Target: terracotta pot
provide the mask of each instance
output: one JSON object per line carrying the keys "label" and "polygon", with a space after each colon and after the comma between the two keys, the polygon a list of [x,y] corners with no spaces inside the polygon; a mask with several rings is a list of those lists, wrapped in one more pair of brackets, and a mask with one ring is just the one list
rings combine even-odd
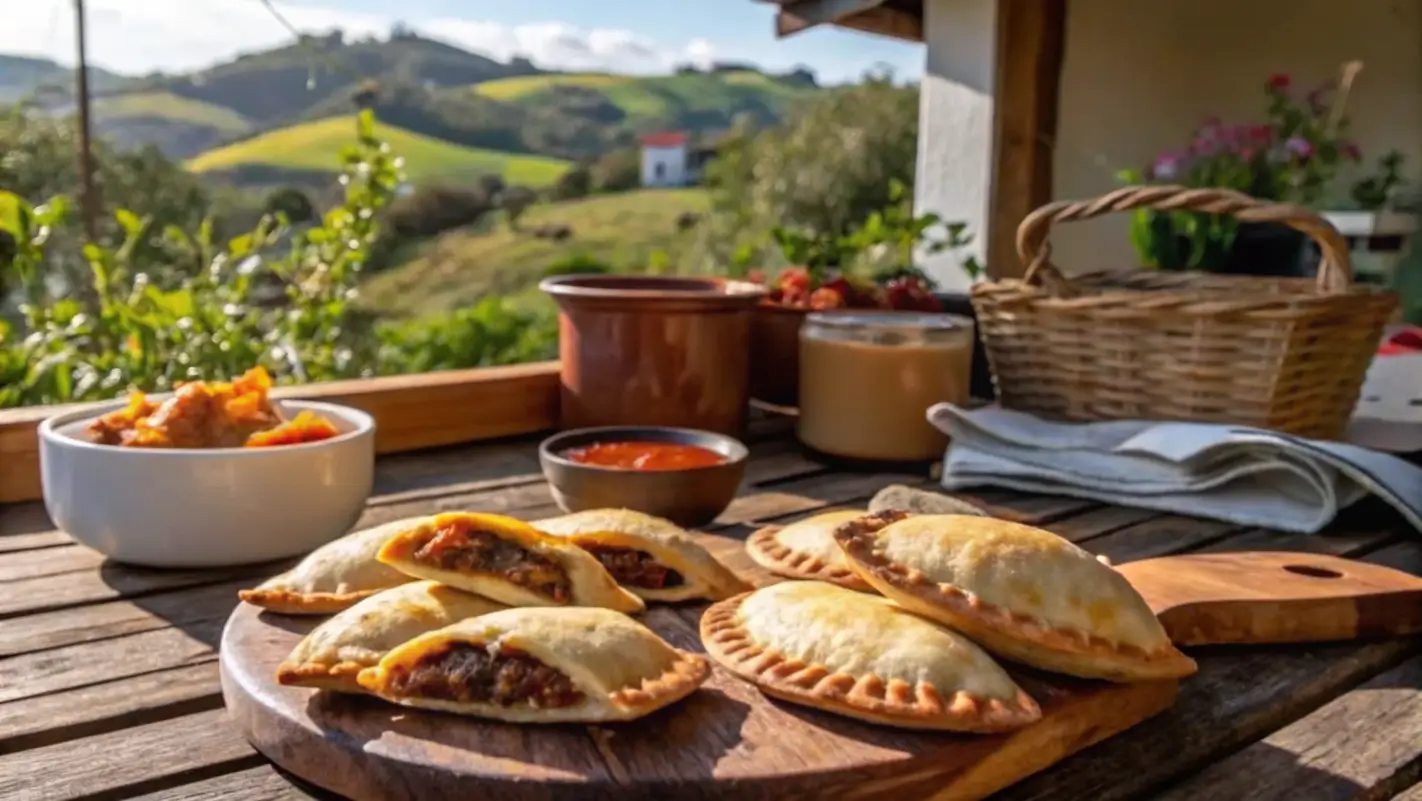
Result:
{"label": "terracotta pot", "polygon": [[809,309],[763,303],[756,306],[751,317],[751,348],[750,353],[751,397],[767,403],[790,407],[798,406],[799,360],[799,331]]}
{"label": "terracotta pot", "polygon": [[560,309],[561,423],[564,428],[617,425],[650,425],[694,428],[735,435],[743,429],[749,396],[750,312],[767,290],[755,284],[714,279],[641,276],[573,275],[545,279],[539,287],[553,296]]}

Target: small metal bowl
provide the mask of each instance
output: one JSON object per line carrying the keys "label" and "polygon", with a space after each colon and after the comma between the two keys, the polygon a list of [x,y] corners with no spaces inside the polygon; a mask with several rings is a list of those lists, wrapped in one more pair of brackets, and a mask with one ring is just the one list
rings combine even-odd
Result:
{"label": "small metal bowl", "polygon": [[[728,436],[704,430],[645,426],[611,426],[569,430],[546,439],[539,447],[540,463],[558,506],[567,512],[604,508],[626,508],[662,517],[687,528],[710,524],[734,499],[744,474],[748,451],[740,441]],[[580,464],[562,456],[568,450],[597,443],[630,441],[663,442],[703,447],[727,457],[724,464],[675,470],[635,470]]]}

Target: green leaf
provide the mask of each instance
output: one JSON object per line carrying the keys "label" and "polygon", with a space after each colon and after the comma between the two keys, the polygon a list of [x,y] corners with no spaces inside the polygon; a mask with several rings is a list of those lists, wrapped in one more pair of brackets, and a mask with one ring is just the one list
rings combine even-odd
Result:
{"label": "green leaf", "polygon": [[4,231],[20,242],[27,242],[30,238],[29,223],[32,213],[32,208],[23,198],[11,192],[5,191],[0,191],[0,231]]}
{"label": "green leaf", "polygon": [[131,237],[137,235],[144,227],[145,223],[139,216],[128,210],[120,208],[115,213],[116,219],[126,234]]}

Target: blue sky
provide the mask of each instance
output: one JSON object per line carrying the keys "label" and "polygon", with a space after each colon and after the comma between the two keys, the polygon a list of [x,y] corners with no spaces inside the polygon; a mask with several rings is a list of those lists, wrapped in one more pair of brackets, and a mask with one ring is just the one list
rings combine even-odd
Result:
{"label": "blue sky", "polygon": [[[547,68],[657,73],[685,61],[747,60],[780,70],[804,63],[830,82],[852,79],[879,64],[888,64],[902,78],[918,78],[923,64],[922,47],[866,34],[832,29],[812,30],[778,41],[773,34],[773,5],[749,0],[389,0],[278,0],[278,6],[300,29],[319,31],[338,26],[356,35],[383,34],[398,20],[419,31],[503,59],[522,53]],[[90,54],[96,63],[125,72],[190,69],[281,42],[289,36],[257,0],[89,0]],[[73,54],[71,0],[0,0],[7,6],[0,30],[0,52],[45,56],[69,62]]]}

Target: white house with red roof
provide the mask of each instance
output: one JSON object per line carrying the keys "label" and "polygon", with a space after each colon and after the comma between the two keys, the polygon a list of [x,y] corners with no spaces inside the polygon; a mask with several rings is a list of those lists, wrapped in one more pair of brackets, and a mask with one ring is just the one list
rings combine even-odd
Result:
{"label": "white house with red roof", "polygon": [[694,179],[689,158],[690,140],[686,132],[660,132],[647,135],[642,138],[641,183],[647,187],[673,187],[689,185]]}

